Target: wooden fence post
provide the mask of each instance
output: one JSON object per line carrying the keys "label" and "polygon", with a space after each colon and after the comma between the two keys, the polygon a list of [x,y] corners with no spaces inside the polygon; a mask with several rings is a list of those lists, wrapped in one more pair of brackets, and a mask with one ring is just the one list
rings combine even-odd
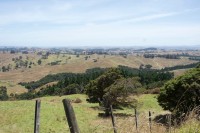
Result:
{"label": "wooden fence post", "polygon": [[35,115],[34,128],[34,133],[39,133],[40,119],[40,109],[41,101],[40,100],[36,100],[35,109]]}
{"label": "wooden fence post", "polygon": [[71,133],[80,133],[80,132],[77,122],[74,111],[69,99],[63,99],[63,103],[65,112],[67,119],[69,127]]}
{"label": "wooden fence post", "polygon": [[135,109],[135,118],[136,130],[138,133],[138,122],[137,115],[137,111],[135,107],[134,111]]}
{"label": "wooden fence post", "polygon": [[149,110],[149,123],[150,133],[151,133],[152,128],[151,123],[152,125],[151,113]]}
{"label": "wooden fence post", "polygon": [[169,133],[171,133],[171,114],[169,114],[168,119],[169,131]]}
{"label": "wooden fence post", "polygon": [[112,121],[114,132],[115,133],[117,133],[117,131],[115,123],[115,119],[114,118],[112,105],[110,105],[110,108]]}

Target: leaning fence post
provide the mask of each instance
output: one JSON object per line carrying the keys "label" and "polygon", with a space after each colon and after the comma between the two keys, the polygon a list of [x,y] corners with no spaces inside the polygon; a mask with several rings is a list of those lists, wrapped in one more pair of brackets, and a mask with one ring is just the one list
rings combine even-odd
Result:
{"label": "leaning fence post", "polygon": [[168,119],[169,131],[169,133],[171,133],[171,114],[169,114]]}
{"label": "leaning fence post", "polygon": [[67,119],[69,127],[71,133],[80,133],[80,132],[77,122],[74,111],[69,99],[63,99],[63,103],[65,112]]}
{"label": "leaning fence post", "polygon": [[34,128],[34,133],[39,133],[40,119],[40,109],[41,101],[40,100],[36,100],[35,109],[35,115]]}
{"label": "leaning fence post", "polygon": [[137,111],[135,107],[134,111],[135,109],[135,118],[136,130],[138,133],[138,124],[137,115]]}
{"label": "leaning fence post", "polygon": [[113,113],[112,105],[110,105],[110,108],[112,121],[114,132],[115,133],[117,133],[116,124],[115,126],[115,121]]}
{"label": "leaning fence post", "polygon": [[149,123],[150,133],[151,133],[152,128],[151,124],[152,124],[151,116],[151,112],[149,110]]}

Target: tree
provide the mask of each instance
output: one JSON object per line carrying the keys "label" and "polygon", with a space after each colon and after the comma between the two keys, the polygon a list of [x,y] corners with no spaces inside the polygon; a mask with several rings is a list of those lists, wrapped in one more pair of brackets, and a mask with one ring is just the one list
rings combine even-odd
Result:
{"label": "tree", "polygon": [[2,72],[6,72],[7,70],[5,66],[2,67]]}
{"label": "tree", "polygon": [[178,116],[180,116],[190,111],[195,107],[200,105],[200,68],[198,67],[197,67],[186,72],[185,74],[167,82],[163,88],[162,87],[161,92],[159,96],[158,97],[158,101],[161,106],[166,110],[169,110]]}
{"label": "tree", "polygon": [[87,94],[89,98],[88,101],[91,102],[99,102],[99,100],[103,101],[103,96],[106,92],[105,91],[106,88],[113,84],[116,80],[121,78],[120,72],[116,69],[111,69],[109,70],[95,80],[90,81],[88,85],[86,87],[86,94]]}
{"label": "tree", "polygon": [[120,106],[137,106],[133,104],[137,103],[136,102],[136,100],[132,98],[129,97],[130,94],[137,93],[137,89],[141,87],[142,86],[140,82],[138,77],[133,77],[135,78],[126,78],[128,79],[122,78],[117,80],[110,86],[105,89],[105,94],[103,96],[103,105],[105,108],[105,112],[106,116],[108,116],[110,111],[109,110],[109,106],[112,105],[115,107]]}
{"label": "tree", "polygon": [[19,68],[19,64],[17,62],[15,68],[15,69]]}
{"label": "tree", "polygon": [[131,78],[125,78],[121,75],[121,71],[118,70],[120,69],[109,69],[109,70],[95,80],[91,81],[86,87],[86,94],[87,94],[89,98],[88,101],[91,102],[99,102],[101,106],[105,107],[104,108],[105,114],[107,117],[110,113],[109,107],[112,105],[115,107],[123,105],[131,105],[133,102],[133,100],[129,100],[131,99],[128,97],[130,93],[136,93],[138,88],[142,86],[140,82],[138,81],[141,80],[137,77]]}
{"label": "tree", "polygon": [[30,61],[29,65],[32,65],[33,63],[34,62]]}
{"label": "tree", "polygon": [[145,66],[146,69],[151,69],[152,67],[152,65],[148,64],[146,65]]}
{"label": "tree", "polygon": [[8,100],[7,89],[6,87],[2,86],[0,86],[0,101]]}
{"label": "tree", "polygon": [[26,60],[24,64],[25,67],[28,67],[28,61]]}
{"label": "tree", "polygon": [[38,65],[41,65],[42,62],[40,58],[38,61]]}
{"label": "tree", "polygon": [[64,87],[63,92],[64,95],[75,94],[81,93],[81,89],[83,89],[77,84],[72,84],[68,85],[65,89]]}
{"label": "tree", "polygon": [[11,54],[15,54],[17,52],[15,50],[11,50],[10,53]]}

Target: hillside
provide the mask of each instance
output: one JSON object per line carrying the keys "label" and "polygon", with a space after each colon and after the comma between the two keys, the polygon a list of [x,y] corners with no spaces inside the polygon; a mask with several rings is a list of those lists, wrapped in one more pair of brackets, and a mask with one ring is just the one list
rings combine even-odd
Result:
{"label": "hillside", "polygon": [[[152,59],[146,58],[139,56],[130,55],[126,58],[123,57],[118,55],[106,55],[104,58],[104,55],[91,55],[86,61],[83,54],[78,57],[75,57],[75,55],[69,55],[64,57],[62,57],[56,58],[57,55],[52,55],[47,59],[43,61],[42,59],[42,65],[36,65],[31,68],[23,68],[15,70],[16,69],[6,72],[2,72],[0,76],[0,80],[12,81],[19,82],[26,82],[38,80],[48,74],[66,72],[71,72],[78,73],[83,72],[87,69],[96,67],[100,67],[104,68],[109,67],[116,67],[119,65],[130,66],[128,67],[138,68],[142,64],[148,64],[152,65],[152,68],[159,69],[166,67],[169,67],[177,65],[181,65],[190,64],[198,61],[195,61],[189,60],[186,58],[178,59],[170,59],[156,58]],[[61,60],[61,64],[50,66],[52,65],[46,65],[49,63],[53,61],[59,61],[57,60]],[[32,60],[34,63],[39,58],[35,58],[37,59]],[[65,59],[69,56],[71,57],[71,59]],[[94,62],[94,59],[98,60],[96,61],[98,62]]]}
{"label": "hillside", "polygon": [[[189,58],[173,59],[157,58],[151,59],[140,56],[133,55],[129,55],[125,58],[119,55],[98,55],[96,54],[88,56],[87,60],[85,59],[86,55],[79,55],[79,58],[75,55],[64,54],[56,55],[49,55],[48,59],[41,59],[41,56],[38,55],[33,53],[25,55],[20,53],[16,54],[12,54],[6,53],[7,54],[0,53],[1,67],[5,66],[10,64],[11,68],[11,70],[4,72],[0,72],[0,79],[1,83],[0,83],[2,86],[6,86],[8,89],[8,93],[19,93],[28,91],[23,87],[21,86],[16,85],[20,82],[25,82],[36,81],[49,74],[52,74],[66,72],[81,73],[90,68],[99,67],[105,68],[110,67],[116,67],[119,65],[130,66],[128,67],[138,68],[142,64],[148,64],[152,65],[152,68],[159,69],[166,67],[169,67],[177,65],[181,65],[190,64],[198,61],[187,60]],[[23,62],[28,61],[28,65],[31,61],[32,63],[31,68],[27,68],[21,67],[23,68],[14,69],[14,66],[17,64],[11,60],[13,60],[13,58],[18,58],[21,57]],[[56,65],[49,65],[49,63],[53,63],[51,62],[60,62]],[[41,65],[36,64],[40,58],[41,60]],[[8,85],[12,83],[12,86]],[[14,89],[17,88],[19,89]]]}
{"label": "hillside", "polygon": [[[62,99],[67,98],[74,100],[79,97],[82,101],[81,103],[74,103],[72,102],[78,122],[81,133],[101,133],[103,132],[108,133],[112,133],[113,131],[112,127],[111,118],[104,118],[98,117],[98,114],[103,112],[98,109],[98,104],[88,103],[86,101],[86,95],[75,94],[77,95],[71,95],[59,97],[58,96],[46,97],[41,98],[41,109],[40,132],[44,133],[49,132],[54,133],[52,132],[60,133],[69,132],[68,125],[65,116],[64,109],[62,103]],[[35,100],[27,100],[29,101],[23,100],[25,101],[10,101],[0,102],[0,117],[1,121],[0,126],[0,133],[32,133],[34,125],[34,114]],[[149,110],[153,112],[152,116],[154,117],[160,114],[166,114],[158,104],[156,99],[156,95],[146,94],[145,95],[135,96],[135,97],[139,102],[139,124],[138,122],[140,132],[149,132],[148,119],[148,112]],[[117,110],[113,112],[116,117],[117,128],[118,132],[125,132],[127,133],[136,132],[135,127],[134,116],[134,112],[132,108],[125,108],[122,110]],[[174,133],[188,133],[190,127],[194,128],[198,129],[199,124],[194,121],[190,121],[190,125],[189,127],[187,123],[178,128],[173,129]],[[166,132],[166,127],[157,123],[153,122],[152,127],[152,132]]]}
{"label": "hillside", "polygon": [[[60,133],[69,132],[69,131],[62,103],[62,99],[67,98],[73,99],[80,98],[82,101],[82,103],[72,103],[76,114],[81,132],[85,133],[100,132],[112,132],[111,118],[104,118],[98,117],[98,113],[102,113],[98,108],[98,104],[92,104],[86,102],[86,95],[68,95],[70,96],[54,97],[45,97],[41,98],[42,103],[41,104],[41,132],[58,132]],[[0,102],[0,116],[1,120],[0,127],[0,133],[26,133],[33,132],[34,116],[34,109],[35,99],[30,101],[14,101]],[[141,102],[141,106],[139,110],[142,117],[142,114],[148,115],[148,111],[150,109],[156,113],[154,115],[163,111],[158,105],[154,96],[155,95],[145,95],[137,98]],[[135,129],[134,124],[133,109],[128,109],[128,108],[124,110],[119,110],[115,111],[115,115],[123,113],[128,115],[128,117],[121,117],[119,116],[116,118],[120,132],[124,130],[121,126],[124,125],[125,119],[130,121],[125,123],[129,126],[130,130],[126,129],[127,131],[131,131]],[[140,126],[144,125],[142,122]],[[145,102],[149,99],[148,103]],[[86,115],[89,113],[91,115]],[[148,130],[148,128],[144,130]]]}

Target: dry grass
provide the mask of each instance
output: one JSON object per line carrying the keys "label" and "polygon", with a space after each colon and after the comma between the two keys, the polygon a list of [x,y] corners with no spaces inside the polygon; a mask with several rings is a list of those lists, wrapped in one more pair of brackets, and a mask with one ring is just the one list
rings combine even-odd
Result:
{"label": "dry grass", "polygon": [[19,94],[22,93],[27,92],[27,89],[23,86],[17,84],[17,83],[9,81],[2,81],[1,79],[0,84],[0,86],[6,86],[8,95],[12,94],[11,93],[15,94]]}
{"label": "dry grass", "polygon": [[[179,60],[171,59],[163,59],[161,58],[149,59],[138,56],[130,55],[126,58],[124,58],[120,56],[113,56],[107,55],[106,55],[105,59],[103,55],[91,55],[91,57],[86,60],[83,58],[86,57],[82,55],[78,58],[73,55],[65,55],[67,56],[63,57],[56,58],[57,55],[51,55],[48,60],[43,60],[43,65],[41,66],[34,66],[34,67],[30,69],[26,68],[17,70],[13,70],[8,72],[1,73],[0,76],[0,80],[4,80],[17,82],[25,82],[38,80],[46,75],[54,73],[69,72],[73,72],[78,73],[83,72],[87,69],[96,67],[100,67],[104,68],[109,67],[116,67],[119,65],[123,65],[135,68],[140,68],[138,67],[142,64],[150,64],[155,68],[160,68],[173,66],[178,65],[194,63],[196,61],[191,61],[185,58]],[[53,66],[45,65],[46,64],[52,61],[56,61],[57,60],[62,60],[61,64]],[[12,56],[8,56],[5,60],[10,60],[7,62],[11,61]],[[35,61],[35,63],[38,58],[37,55],[36,57],[32,57]],[[93,59],[97,59],[97,62],[93,62]],[[68,58],[68,56],[71,56],[71,59],[69,59]],[[66,58],[68,60],[65,62]],[[5,54],[4,56],[1,58],[4,58]],[[33,56],[35,55],[30,55]]]}
{"label": "dry grass", "polygon": [[182,125],[181,123],[180,127],[178,127],[178,131],[180,131],[182,133],[200,133],[200,106],[198,106],[195,108],[187,114],[186,115],[186,116],[183,120]]}
{"label": "dry grass", "polygon": [[[150,133],[150,129],[148,117],[147,118],[148,114],[140,114],[138,118],[138,128],[136,129],[135,117],[133,115],[124,117],[123,116],[119,117],[120,116],[115,116],[115,120],[117,132],[120,133]],[[103,132],[108,133],[108,132],[111,133],[113,132],[113,126],[112,128],[111,118],[102,118],[102,119],[95,122],[95,125],[98,126],[98,125],[102,127],[103,130],[99,131],[94,131],[98,133],[100,132],[103,133]],[[152,122],[151,127],[151,132],[154,133],[158,133],[158,132],[162,133],[166,132],[166,127],[163,126],[163,125]]]}
{"label": "dry grass", "polygon": [[51,86],[57,84],[59,82],[57,81],[53,81],[55,82],[51,82],[44,85],[34,90],[38,91],[42,89],[42,88],[46,88],[47,86]]}
{"label": "dry grass", "polygon": [[174,70],[173,73],[174,71],[174,76],[177,77],[183,74],[188,70],[190,69],[180,69],[178,70]]}
{"label": "dry grass", "polygon": [[[152,68],[157,68],[159,69],[164,67],[168,67],[178,65],[194,63],[195,61],[188,60],[187,58],[183,58],[179,60],[173,59],[166,59],[160,58],[148,59],[141,56],[130,55],[126,58],[123,57],[118,55],[106,55],[104,59],[104,55],[90,55],[90,59],[89,57],[88,60],[85,60],[85,55],[80,55],[78,58],[74,55],[67,55],[63,56],[62,53],[60,56],[54,55],[50,55],[48,59],[44,60],[43,58],[42,60],[42,64],[41,66],[37,65],[37,61],[41,57],[37,55],[33,53],[34,54],[26,54],[28,55],[20,54],[13,54],[5,53],[7,54],[0,53],[0,59],[1,63],[0,67],[4,66],[5,65],[11,64],[14,66],[12,59],[12,58],[22,56],[24,61],[28,58],[29,61],[35,62],[35,65],[31,68],[23,68],[15,70],[15,69],[8,72],[0,72],[0,81],[4,81],[5,83],[6,84],[1,84],[5,87],[7,82],[13,84],[14,87],[8,87],[8,92],[11,93],[17,93],[26,92],[26,89],[23,87],[18,85],[19,82],[25,82],[36,81],[49,74],[53,74],[57,73],[68,72],[80,73],[85,72],[86,69],[97,67],[107,68],[108,67],[116,67],[119,65],[130,66],[128,67],[138,68],[142,64],[150,64],[154,67]],[[61,61],[60,65],[51,66],[47,65],[45,64],[47,64],[54,61],[59,61],[57,60],[61,60]],[[94,62],[93,59],[97,59],[97,62]],[[71,57],[71,59],[67,58]]]}

